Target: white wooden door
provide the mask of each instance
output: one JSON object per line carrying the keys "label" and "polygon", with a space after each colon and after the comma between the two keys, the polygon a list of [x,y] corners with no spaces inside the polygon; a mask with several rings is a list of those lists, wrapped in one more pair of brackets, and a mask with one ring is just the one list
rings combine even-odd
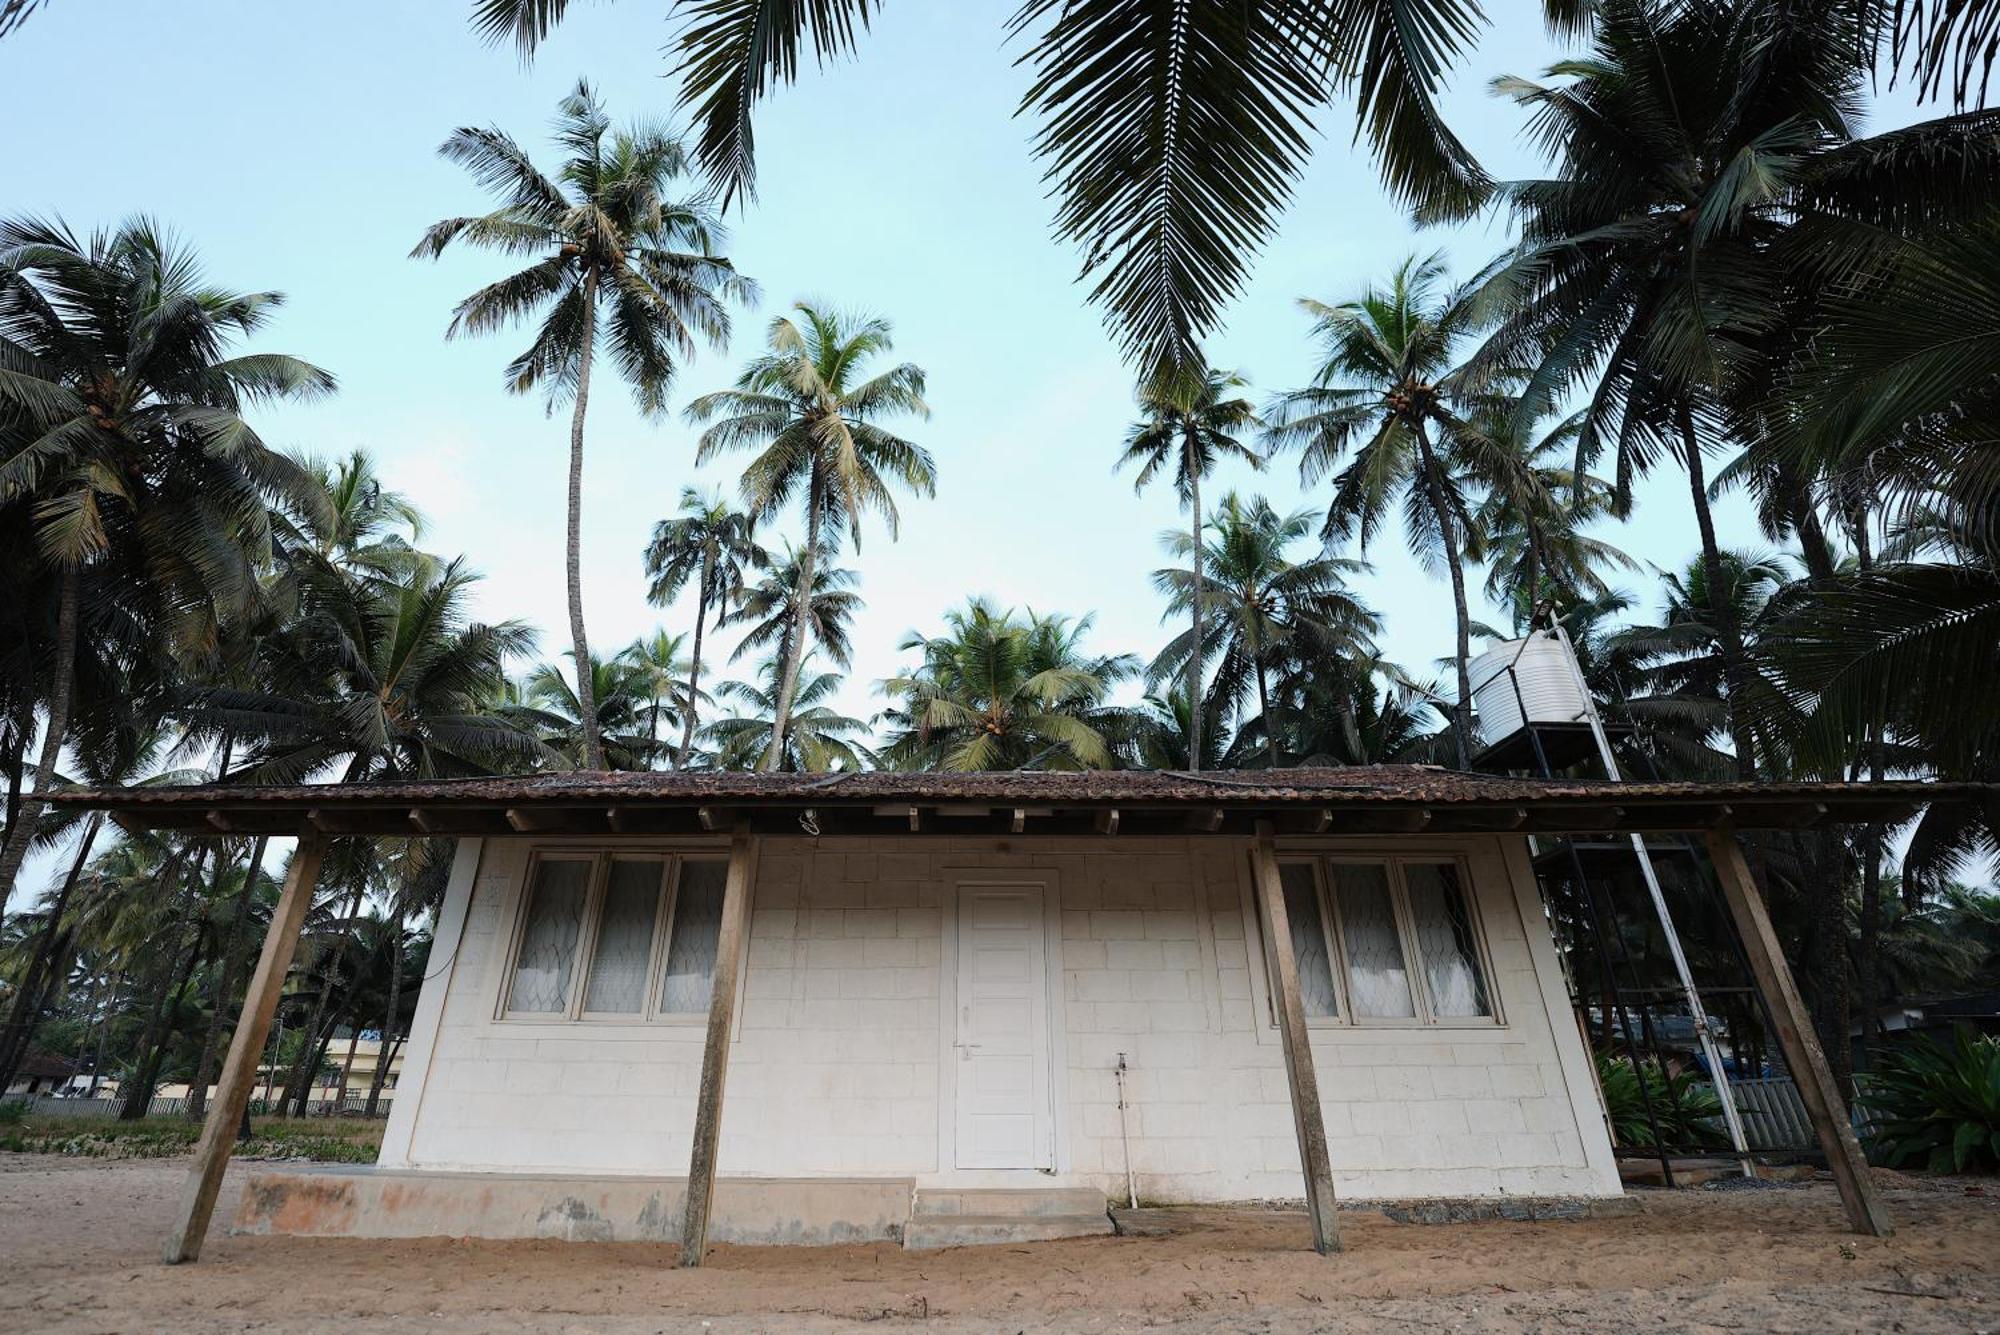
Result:
{"label": "white wooden door", "polygon": [[1053,1168],[1052,1106],[1046,951],[1042,885],[960,885],[957,898],[956,1165],[961,1168],[1032,1169]]}

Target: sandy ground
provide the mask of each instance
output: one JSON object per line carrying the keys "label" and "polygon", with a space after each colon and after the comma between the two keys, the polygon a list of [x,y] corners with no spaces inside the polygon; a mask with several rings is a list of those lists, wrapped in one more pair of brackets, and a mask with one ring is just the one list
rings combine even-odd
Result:
{"label": "sandy ground", "polygon": [[[1397,1225],[1371,1213],[1343,1214],[1347,1251],[1327,1259],[1310,1253],[1302,1214],[1254,1209],[1175,1211],[1175,1233],[913,1254],[885,1245],[816,1249],[719,1247],[699,1272],[675,1269],[671,1246],[238,1238],[213,1233],[201,1263],[169,1269],[154,1261],[186,1164],[175,1160],[112,1162],[4,1154],[0,1168],[0,1330],[119,1332],[148,1331],[830,1331],[921,1324],[926,1331],[1262,1331],[1351,1330],[1950,1331],[2000,1329],[2000,1185],[1887,1177],[1898,1234],[1882,1241],[1846,1234],[1831,1186],[1646,1194],[1640,1215],[1587,1222]],[[218,1218],[233,1211],[241,1169],[233,1169]]]}

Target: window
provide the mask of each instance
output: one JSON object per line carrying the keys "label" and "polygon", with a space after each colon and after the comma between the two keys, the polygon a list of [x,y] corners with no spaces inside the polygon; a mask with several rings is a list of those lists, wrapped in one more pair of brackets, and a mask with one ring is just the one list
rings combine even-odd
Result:
{"label": "window", "polygon": [[1492,1023],[1496,1018],[1464,871],[1458,860],[1443,858],[1358,858],[1336,856],[1281,862],[1279,870],[1300,981],[1301,1001],[1310,1020],[1390,1025]]}
{"label": "window", "polygon": [[540,853],[532,863],[502,1010],[504,1018],[554,1020],[636,1020],[706,1015],[711,995],[727,866],[724,860],[663,855]]}

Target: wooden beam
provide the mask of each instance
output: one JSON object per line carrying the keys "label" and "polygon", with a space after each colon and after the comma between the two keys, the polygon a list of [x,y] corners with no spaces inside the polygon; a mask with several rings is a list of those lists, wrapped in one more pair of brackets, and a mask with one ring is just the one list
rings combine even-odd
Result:
{"label": "wooden beam", "polygon": [[1215,833],[1222,827],[1226,814],[1223,808],[1216,807],[1194,812],[1188,818],[1188,825],[1191,830],[1203,833]]}
{"label": "wooden beam", "polygon": [[517,832],[524,833],[530,833],[537,829],[538,825],[533,816],[523,810],[511,808],[505,812],[505,818],[509,827]]}
{"label": "wooden beam", "polygon": [[165,1263],[176,1264],[198,1259],[220,1189],[228,1158],[255,1082],[257,1068],[307,911],[310,906],[327,842],[323,835],[310,831],[299,836],[220,1074],[216,1094],[209,1107],[174,1223],[163,1252]]}
{"label": "wooden beam", "polygon": [[1853,1231],[1881,1237],[1893,1231],[1852,1126],[1844,1100],[1834,1080],[1763,901],[1732,828],[1708,831],[1705,841],[1756,982],[1769,1009],[1779,1043],[1837,1185]]}
{"label": "wooden beam", "polygon": [[1024,808],[1014,808],[1012,814],[1010,825],[1011,832],[1017,836],[1024,832],[1027,813]]}
{"label": "wooden beam", "polygon": [[1120,811],[1115,808],[1105,808],[1097,811],[1093,819],[1093,825],[1098,833],[1109,836],[1117,834],[1120,823]]}
{"label": "wooden beam", "polygon": [[1330,1160],[1294,951],[1270,821],[1258,821],[1252,851],[1254,877],[1272,983],[1276,991],[1282,1043],[1305,1184],[1307,1210],[1312,1223],[1315,1250],[1323,1255],[1340,1249]]}
{"label": "wooden beam", "polygon": [[748,936],[748,907],[752,892],[755,840],[741,828],[732,836],[699,1087],[679,1260],[681,1267],[697,1267],[704,1261],[713,1193],[724,1087],[738,980]]}

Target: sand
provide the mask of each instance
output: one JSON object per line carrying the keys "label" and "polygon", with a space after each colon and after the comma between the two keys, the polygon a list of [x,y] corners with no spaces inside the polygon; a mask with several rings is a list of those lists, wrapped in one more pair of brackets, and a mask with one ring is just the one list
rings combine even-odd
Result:
{"label": "sand", "polygon": [[[1847,1234],[1831,1185],[1734,1191],[1647,1192],[1636,1216],[1579,1222],[1398,1225],[1372,1213],[1343,1214],[1348,1250],[1328,1259],[1310,1253],[1302,1214],[1261,1208],[1174,1211],[1172,1233],[913,1254],[885,1245],[813,1249],[719,1247],[699,1272],[675,1269],[673,1247],[656,1245],[330,1240],[212,1236],[201,1263],[169,1269],[154,1261],[186,1161],[99,1161],[3,1154],[0,1169],[0,1330],[83,1331],[827,1331],[921,1325],[925,1331],[1258,1331],[1355,1330],[1958,1331],[2000,1328],[2000,1184],[1883,1175],[1898,1234],[1882,1241]],[[242,1169],[233,1169],[220,1214],[232,1211]]]}

